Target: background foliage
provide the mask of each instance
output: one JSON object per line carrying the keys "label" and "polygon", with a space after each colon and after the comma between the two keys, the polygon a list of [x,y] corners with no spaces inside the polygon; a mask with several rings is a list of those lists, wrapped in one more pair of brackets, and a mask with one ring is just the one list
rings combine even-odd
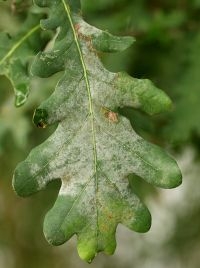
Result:
{"label": "background foliage", "polygon": [[[199,51],[200,41],[200,0],[194,0],[109,0],[100,0],[95,2],[91,0],[83,0],[83,15],[88,22],[102,29],[107,29],[114,34],[135,36],[137,40],[131,48],[124,52],[113,55],[101,55],[104,63],[108,69],[115,71],[125,70],[134,77],[151,79],[159,87],[166,91],[174,101],[174,108],[170,113],[152,117],[150,121],[144,114],[126,108],[120,112],[129,117],[134,127],[141,136],[150,141],[166,148],[178,160],[183,172],[183,185],[176,190],[155,190],[138,178],[134,178],[134,188],[151,210],[153,221],[151,232],[142,235],[130,232],[121,226],[118,230],[118,249],[113,257],[99,256],[90,267],[141,267],[145,268],[155,267],[162,268],[169,267],[173,268],[180,267],[199,267],[200,233],[199,225],[200,221],[200,195],[198,189],[200,185],[198,178],[199,171],[200,137],[200,125],[199,121],[200,107],[199,102],[200,88],[200,55]],[[13,94],[10,84],[4,77],[0,77],[0,267],[12,268],[59,267],[87,267],[88,265],[79,261],[73,240],[69,243],[57,248],[50,247],[45,240],[42,233],[42,223],[45,213],[52,205],[59,188],[59,183],[52,183],[46,191],[24,200],[14,195],[11,186],[12,173],[16,164],[26,157],[31,148],[43,141],[54,129],[38,130],[31,123],[33,111],[49,94],[56,79],[32,79],[32,90],[28,102],[21,108],[15,108]],[[14,34],[26,18],[26,8],[30,1],[10,1],[0,3],[0,30],[4,30]]]}

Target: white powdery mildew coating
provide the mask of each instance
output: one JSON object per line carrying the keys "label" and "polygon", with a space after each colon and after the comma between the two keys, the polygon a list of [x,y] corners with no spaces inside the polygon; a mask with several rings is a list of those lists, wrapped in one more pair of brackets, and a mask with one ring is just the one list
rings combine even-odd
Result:
{"label": "white powdery mildew coating", "polygon": [[[94,103],[99,105],[101,107],[106,107],[111,109],[116,108],[115,98],[116,94],[115,88],[113,86],[113,82],[116,76],[116,74],[110,72],[105,69],[99,61],[99,60],[96,55],[92,55],[91,60],[91,62],[85,55],[85,60],[87,68],[89,75],[90,82],[90,86],[92,98]],[[91,52],[90,55],[92,54]]]}
{"label": "white powdery mildew coating", "polygon": [[[75,184],[75,188],[78,186],[76,182],[80,182],[80,186],[86,184],[89,179],[93,174],[93,156],[92,137],[92,133],[88,133],[88,129],[90,128],[90,122],[88,121],[82,122],[83,126],[77,129],[77,122],[73,120],[71,127],[74,123],[74,127],[64,130],[65,129],[60,130],[67,135],[64,136],[62,148],[56,153],[56,157],[54,159],[49,165],[49,169],[51,172],[51,176],[61,178],[63,183],[61,190],[62,194],[64,193],[64,189],[67,189],[67,186],[69,186],[70,192],[72,194],[76,194],[77,189],[73,191],[73,183]],[[73,128],[76,131],[72,131]],[[65,127],[67,126],[65,123]]]}
{"label": "white powdery mildew coating", "polygon": [[[36,175],[40,189],[51,180],[59,178],[62,180],[62,185],[58,196],[68,197],[74,201],[70,211],[86,217],[89,223],[85,228],[92,231],[98,228],[98,216],[105,217],[106,211],[112,213],[115,219],[113,226],[114,229],[116,224],[123,221],[123,212],[130,215],[124,222],[128,227],[134,217],[134,209],[138,209],[141,205],[138,198],[129,190],[128,174],[133,173],[140,175],[149,177],[150,167],[137,153],[140,149],[140,139],[133,130],[128,120],[118,115],[115,123],[106,116],[106,111],[110,111],[126,104],[130,104],[135,106],[139,105],[139,101],[136,97],[133,101],[131,98],[132,94],[131,89],[121,94],[120,88],[115,87],[115,82],[118,78],[116,74],[112,73],[105,69],[92,47],[89,40],[81,39],[81,35],[88,36],[101,34],[101,31],[89,25],[81,20],[77,19],[77,31],[80,36],[79,43],[82,55],[80,55],[75,43],[69,48],[70,54],[65,55],[67,59],[65,63],[65,72],[51,97],[44,103],[43,108],[48,110],[49,122],[60,121],[58,128],[52,136],[39,148],[37,153],[41,150],[41,158],[49,160],[43,165],[39,163],[31,168],[31,173]],[[116,200],[123,208],[116,209],[115,205]],[[137,88],[138,85],[135,79],[133,87]],[[52,60],[50,53],[44,60],[46,61],[48,57]],[[37,175],[39,169],[41,172]]]}
{"label": "white powdery mildew coating", "polygon": [[[68,83],[59,85],[57,88],[58,92],[59,92],[60,96],[59,100],[57,100],[57,103],[53,104],[56,110],[52,109],[51,110],[51,117],[55,118],[59,121],[69,117],[75,113],[77,112],[77,108],[79,110],[81,114],[85,114],[86,116],[87,112],[86,107],[87,105],[85,100],[87,97],[85,90],[83,90],[85,86],[84,81],[82,80],[78,81],[74,80],[72,82],[68,81]],[[56,92],[55,95],[57,94]]]}
{"label": "white powdery mildew coating", "polygon": [[[120,117],[118,123],[109,122],[100,111],[103,104],[109,107],[113,105],[112,96],[115,92],[112,87],[115,74],[106,71],[94,53],[88,53],[87,47],[84,47],[86,53],[92,57],[84,56],[87,69],[89,76],[91,95],[94,107],[94,116],[96,132],[96,150],[99,169],[97,174],[94,174],[93,144],[92,135],[91,115],[86,118],[86,112],[84,112],[88,107],[88,99],[84,89],[85,85],[83,80],[77,84],[76,82],[68,82],[68,93],[73,92],[64,104],[60,107],[61,113],[68,111],[68,118],[62,123],[63,128],[60,133],[65,133],[64,138],[64,144],[53,162],[49,164],[50,173],[54,178],[59,177],[63,180],[59,195],[72,196],[77,201],[76,209],[81,213],[87,215],[91,215],[91,209],[94,214],[95,199],[101,200],[101,193],[96,192],[95,187],[95,179],[99,185],[109,184],[110,193],[116,192],[129,203],[130,207],[134,207],[136,200],[139,204],[137,197],[131,196],[128,190],[129,184],[126,176],[136,170],[140,170],[142,165],[133,154],[138,138],[127,119]],[[62,83],[58,90],[66,94],[65,87]],[[73,131],[75,125],[80,125],[79,129],[75,130],[79,133]],[[74,120],[76,115],[80,117],[79,120]],[[64,127],[70,125],[70,130]],[[121,129],[127,130],[121,134]],[[85,122],[82,128],[81,123]],[[63,98],[67,99],[65,94]],[[79,108],[83,109],[81,113]],[[106,180],[105,175],[109,177]],[[128,143],[122,141],[129,141]]]}
{"label": "white powdery mildew coating", "polygon": [[[139,92],[145,91],[144,92],[149,88],[146,82],[145,81],[133,78],[125,74],[120,74],[119,72],[119,77],[117,73],[115,79],[115,90],[116,88],[115,99],[116,105],[119,107],[124,107],[124,106],[128,107],[140,108],[141,104]],[[126,83],[126,87],[124,89],[124,87],[125,82]]]}
{"label": "white powdery mildew coating", "polygon": [[115,134],[110,135],[109,132],[105,133],[105,131],[101,130],[98,136],[98,144],[97,142],[98,150],[98,155],[101,160],[102,169],[104,170],[105,174],[109,174],[110,179],[114,182],[120,181],[129,174],[133,172],[134,168],[136,168],[137,163],[133,157],[133,156],[130,151],[128,151],[126,147],[124,147],[119,143],[122,141],[115,140],[114,136],[113,135]]}
{"label": "white powdery mildew coating", "polygon": [[31,176],[33,176],[41,169],[40,164],[32,162],[30,165],[30,170],[29,168]]}
{"label": "white powdery mildew coating", "polygon": [[79,17],[75,17],[74,15],[75,22],[77,26],[78,29],[77,30],[80,36],[81,35],[89,37],[92,35],[95,36],[99,36],[102,32],[103,31],[99,29],[90,25],[84,21]]}
{"label": "white powdery mildew coating", "polygon": [[[40,59],[41,61],[45,61],[45,62],[48,66],[52,61],[54,59],[58,58],[57,57],[55,53],[45,53],[44,55],[44,53],[40,55]],[[52,60],[51,61],[48,62],[48,60]]]}

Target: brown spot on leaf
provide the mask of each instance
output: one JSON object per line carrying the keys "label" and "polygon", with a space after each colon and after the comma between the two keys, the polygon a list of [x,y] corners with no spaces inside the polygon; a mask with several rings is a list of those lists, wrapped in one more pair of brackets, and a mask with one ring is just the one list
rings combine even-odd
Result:
{"label": "brown spot on leaf", "polygon": [[113,123],[117,123],[118,121],[118,114],[114,112],[110,111],[107,113],[107,117],[109,121]]}
{"label": "brown spot on leaf", "polygon": [[37,127],[40,128],[46,128],[47,127],[47,123],[46,125],[43,121],[39,121],[41,122],[38,122]]}
{"label": "brown spot on leaf", "polygon": [[109,122],[114,123],[118,123],[119,119],[118,118],[118,113],[112,111],[105,107],[102,107],[101,109],[104,115],[109,121]]}
{"label": "brown spot on leaf", "polygon": [[76,31],[78,34],[78,32],[80,28],[80,24],[78,22],[77,25],[76,23],[74,27]]}
{"label": "brown spot on leaf", "polygon": [[96,53],[96,51],[93,46],[92,40],[92,36],[90,35],[84,35],[80,30],[81,26],[78,22],[76,25],[75,23],[75,30],[79,39],[80,39],[86,43],[89,50]]}

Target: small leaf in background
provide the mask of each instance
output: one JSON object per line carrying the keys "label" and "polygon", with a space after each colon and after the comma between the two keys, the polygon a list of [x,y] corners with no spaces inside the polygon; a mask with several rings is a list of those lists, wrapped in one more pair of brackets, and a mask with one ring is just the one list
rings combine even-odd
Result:
{"label": "small leaf in background", "polygon": [[36,14],[30,12],[26,20],[20,30],[19,33],[12,37],[7,33],[1,31],[0,38],[0,74],[6,76],[11,82],[14,89],[15,97],[15,102],[16,106],[22,106],[26,101],[29,93],[30,81],[30,77],[28,68],[28,64],[31,57],[35,55],[44,45],[44,41],[42,41],[40,36],[41,32],[39,22],[42,16],[41,14]]}

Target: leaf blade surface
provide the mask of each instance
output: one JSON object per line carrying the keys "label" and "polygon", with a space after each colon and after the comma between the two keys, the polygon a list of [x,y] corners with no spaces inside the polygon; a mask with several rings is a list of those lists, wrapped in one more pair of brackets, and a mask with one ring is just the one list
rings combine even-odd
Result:
{"label": "leaf blade surface", "polygon": [[[140,232],[146,232],[150,227],[151,217],[147,208],[142,204],[137,196],[131,192],[127,176],[133,172],[158,187],[169,188],[178,186],[181,182],[181,175],[176,162],[158,147],[145,141],[135,133],[127,119],[117,113],[118,107],[129,106],[140,109],[150,114],[158,113],[170,107],[171,102],[167,96],[149,81],[135,79],[124,73],[112,73],[105,69],[99,59],[96,48],[103,51],[119,51],[131,44],[133,40],[126,37],[116,38],[85,23],[77,11],[77,2],[66,1],[62,0],[50,2],[36,0],[36,4],[49,7],[49,18],[41,22],[43,29],[55,29],[59,27],[59,32],[52,51],[39,53],[32,66],[32,73],[45,78],[59,71],[65,71],[56,87],[55,91],[35,112],[33,121],[36,125],[42,127],[58,122],[58,126],[56,130],[44,143],[33,149],[26,160],[18,165],[15,172],[13,183],[14,188],[19,195],[26,196],[45,188],[49,182],[58,178],[62,180],[62,185],[55,205],[47,214],[44,224],[44,232],[47,239],[51,244],[58,245],[63,243],[76,233],[78,242],[78,251],[81,258],[90,262],[100,250],[112,255],[116,247],[115,232],[118,224],[122,223],[131,229]],[[111,50],[110,43],[111,39],[120,43]]]}

